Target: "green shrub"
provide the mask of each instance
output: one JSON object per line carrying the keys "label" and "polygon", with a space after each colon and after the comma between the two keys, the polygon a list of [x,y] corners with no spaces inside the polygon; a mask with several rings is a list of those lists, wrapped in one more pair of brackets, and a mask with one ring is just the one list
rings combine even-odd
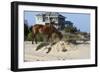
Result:
{"label": "green shrub", "polygon": [[77,40],[81,39],[78,35],[72,34],[74,35],[64,35],[64,39],[67,40]]}
{"label": "green shrub", "polygon": [[42,33],[38,33],[36,36],[36,40],[39,42],[43,42],[44,41],[44,37],[45,37]]}
{"label": "green shrub", "polygon": [[36,51],[37,51],[43,47],[49,45],[49,43],[41,43],[37,46]]}
{"label": "green shrub", "polygon": [[[44,37],[46,36],[41,33],[39,33],[37,34],[35,40],[36,38],[37,42],[43,42],[46,37]],[[27,36],[24,36],[25,41],[32,41],[33,37],[32,39],[32,32],[30,31]]]}
{"label": "green shrub", "polygon": [[32,32],[29,32],[26,40],[28,41],[32,41]]}

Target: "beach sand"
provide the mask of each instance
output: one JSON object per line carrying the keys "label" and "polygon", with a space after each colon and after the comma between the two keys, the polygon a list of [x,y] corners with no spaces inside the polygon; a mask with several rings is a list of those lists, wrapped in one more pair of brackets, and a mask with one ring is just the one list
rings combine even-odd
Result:
{"label": "beach sand", "polygon": [[43,61],[58,60],[71,60],[75,59],[73,60],[78,59],[89,59],[90,57],[90,45],[89,41],[84,43],[78,44],[67,44],[66,42],[62,41],[59,42],[52,46],[50,47],[52,48],[50,52],[49,53],[45,53],[49,50],[45,47],[49,47],[51,45],[41,48],[40,50],[36,51],[36,46],[37,48],[38,44],[32,44],[31,41],[25,41],[24,44],[24,61],[27,62],[39,61]]}

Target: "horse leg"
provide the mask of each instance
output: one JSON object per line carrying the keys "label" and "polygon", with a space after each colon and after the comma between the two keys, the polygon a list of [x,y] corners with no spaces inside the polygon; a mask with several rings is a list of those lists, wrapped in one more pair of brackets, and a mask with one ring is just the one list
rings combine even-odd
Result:
{"label": "horse leg", "polygon": [[32,44],[33,44],[35,37],[34,33],[32,36]]}
{"label": "horse leg", "polygon": [[32,45],[35,40],[36,45],[37,43],[36,34],[32,35]]}
{"label": "horse leg", "polygon": [[36,33],[34,37],[36,37],[34,39],[36,44],[37,44]]}
{"label": "horse leg", "polygon": [[49,34],[47,37],[47,42],[49,42],[50,36]]}
{"label": "horse leg", "polygon": [[50,33],[49,38],[50,43],[52,43],[52,35]]}

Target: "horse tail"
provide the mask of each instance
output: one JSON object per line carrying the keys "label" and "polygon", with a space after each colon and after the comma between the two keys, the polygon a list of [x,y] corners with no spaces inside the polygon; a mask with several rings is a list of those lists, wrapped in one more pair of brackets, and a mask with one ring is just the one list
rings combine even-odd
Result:
{"label": "horse tail", "polygon": [[38,32],[37,27],[38,26],[33,26],[32,29],[32,45],[34,40],[35,42],[36,43],[37,43],[36,36]]}

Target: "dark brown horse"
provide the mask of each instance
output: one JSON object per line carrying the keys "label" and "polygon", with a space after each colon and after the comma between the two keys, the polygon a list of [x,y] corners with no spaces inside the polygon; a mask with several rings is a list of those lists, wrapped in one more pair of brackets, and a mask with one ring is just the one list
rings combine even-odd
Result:
{"label": "dark brown horse", "polygon": [[32,43],[32,45],[34,40],[36,44],[37,43],[36,36],[38,33],[44,33],[42,34],[47,35],[47,42],[51,37],[52,39],[52,34],[55,33],[58,35],[59,39],[63,38],[62,37],[61,31],[60,33],[54,26],[49,24],[50,25],[48,25],[37,24],[33,26],[32,29],[32,39],[33,37]]}

